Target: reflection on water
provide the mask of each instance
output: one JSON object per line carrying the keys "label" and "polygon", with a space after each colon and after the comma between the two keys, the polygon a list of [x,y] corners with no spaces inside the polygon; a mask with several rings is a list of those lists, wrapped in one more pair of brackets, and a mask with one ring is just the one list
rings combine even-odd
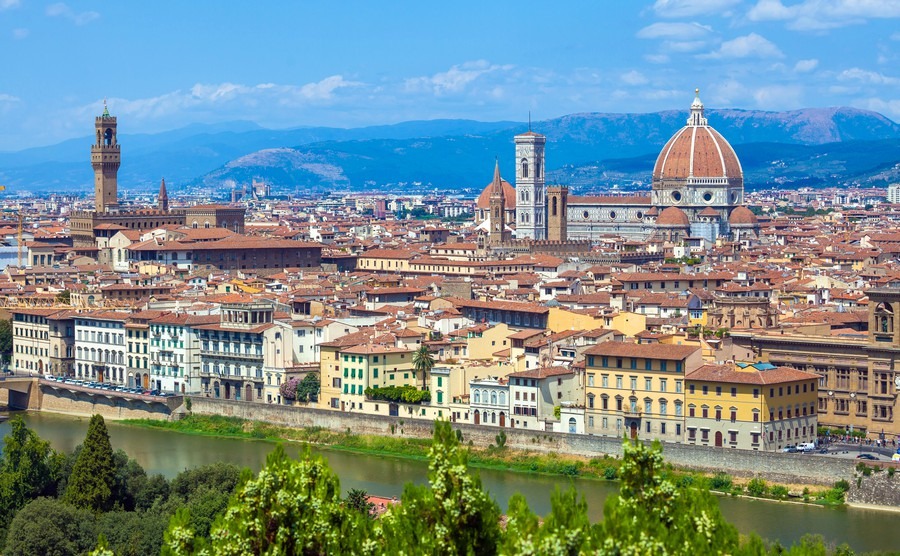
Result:
{"label": "reflection on water", "polygon": [[[834,543],[846,542],[857,551],[896,550],[891,534],[900,520],[898,514],[868,510],[831,509],[795,504],[781,504],[742,498],[720,497],[722,513],[743,533],[755,532],[764,538],[780,540],[783,544],[794,543],[806,533],[817,533]],[[185,469],[224,460],[257,471],[275,445],[270,442],[198,436],[126,426],[107,421],[113,448],[124,450],[150,473],[160,473],[170,478]],[[313,451],[325,457],[340,478],[342,489],[359,488],[381,496],[400,496],[406,482],[422,483],[427,480],[427,463],[423,461],[358,454],[317,448]],[[540,515],[550,511],[550,496],[556,488],[566,489],[571,483],[586,498],[592,521],[601,519],[604,500],[619,489],[617,483],[589,480],[571,480],[566,478],[478,469],[484,486],[504,509],[510,497],[517,492],[525,495],[531,508]],[[71,451],[82,442],[87,429],[88,419],[47,414],[26,414],[26,421],[57,450]],[[289,443],[286,447],[289,454],[295,455],[307,448]],[[8,423],[0,424],[0,436],[8,432]]]}

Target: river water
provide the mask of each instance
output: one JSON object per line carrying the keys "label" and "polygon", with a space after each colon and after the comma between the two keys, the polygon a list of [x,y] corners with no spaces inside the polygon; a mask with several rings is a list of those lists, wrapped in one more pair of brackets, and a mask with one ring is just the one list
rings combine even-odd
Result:
{"label": "river water", "polygon": [[[787,544],[795,543],[806,533],[822,534],[830,543],[847,543],[856,551],[900,551],[900,542],[892,537],[900,523],[900,513],[848,508],[838,509],[728,497],[719,497],[722,514],[744,534],[754,532],[765,538]],[[141,464],[148,473],[160,473],[170,478],[182,470],[223,460],[258,471],[274,446],[271,442],[188,435],[168,431],[132,427],[107,421],[113,448],[124,450]],[[427,464],[421,461],[359,454],[316,448],[315,452],[323,455],[340,478],[342,489],[359,488],[380,496],[400,496],[406,482],[424,483],[427,479]],[[510,497],[517,492],[526,495],[531,509],[540,515],[550,512],[550,494],[558,487],[566,489],[572,480],[558,477],[478,469],[482,483],[504,509]],[[25,413],[26,423],[57,450],[70,451],[83,441],[89,419],[49,414]],[[576,478],[574,485],[585,496],[592,521],[601,520],[604,499],[618,491],[618,483]],[[302,447],[287,444],[288,454],[299,454]],[[8,432],[8,422],[0,425],[0,437]]]}

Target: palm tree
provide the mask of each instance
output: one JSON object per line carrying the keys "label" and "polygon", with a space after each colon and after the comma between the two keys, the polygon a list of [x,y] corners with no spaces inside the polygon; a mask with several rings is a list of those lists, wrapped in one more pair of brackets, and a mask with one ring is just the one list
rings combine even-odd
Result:
{"label": "palm tree", "polygon": [[423,377],[423,390],[427,390],[427,376],[434,366],[435,362],[434,358],[427,345],[423,345],[413,354],[413,362],[416,372],[421,372]]}

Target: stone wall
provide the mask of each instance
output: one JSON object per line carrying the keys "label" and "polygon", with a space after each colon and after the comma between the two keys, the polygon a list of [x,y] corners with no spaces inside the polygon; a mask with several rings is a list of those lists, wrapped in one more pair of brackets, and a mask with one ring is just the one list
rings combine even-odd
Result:
{"label": "stone wall", "polygon": [[121,397],[101,395],[91,395],[81,392],[62,389],[54,390],[42,386],[41,406],[39,410],[43,411],[73,415],[89,416],[100,414],[106,419],[118,420],[127,419],[156,419],[165,420],[170,418],[171,410],[166,404],[155,402],[150,403],[140,400]]}
{"label": "stone wall", "polygon": [[[774,482],[832,485],[836,480],[852,478],[855,461],[800,454],[786,454],[664,443],[663,448],[665,459],[676,466],[710,472],[725,471],[732,475],[746,477],[761,477]],[[291,427],[320,427],[337,431],[351,431],[358,434],[395,435],[416,438],[429,438],[432,433],[432,423],[427,421],[307,408],[230,401],[208,398],[192,398],[192,411],[197,414],[231,416]],[[622,456],[622,444],[618,438],[470,425],[457,423],[453,427],[461,430],[465,441],[484,447],[494,443],[499,430],[504,430],[507,436],[506,447],[548,453],[560,453],[591,457],[607,454],[617,457]]]}

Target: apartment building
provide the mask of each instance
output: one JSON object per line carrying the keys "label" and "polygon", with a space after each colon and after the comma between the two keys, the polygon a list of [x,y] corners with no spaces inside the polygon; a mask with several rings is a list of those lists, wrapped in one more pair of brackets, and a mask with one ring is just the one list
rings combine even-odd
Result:
{"label": "apartment building", "polygon": [[76,378],[125,386],[127,382],[125,324],[129,316],[127,313],[108,311],[95,311],[88,313],[78,313],[75,318],[76,347],[75,352],[75,374]]}
{"label": "apartment building", "polygon": [[49,374],[66,375],[71,374],[74,363],[75,340],[73,312],[68,310],[50,309],[13,309],[12,314],[13,351],[9,369],[18,372],[31,372],[35,374]]}
{"label": "apartment building", "polygon": [[648,439],[675,442],[681,441],[684,433],[684,400],[685,374],[703,365],[701,348],[691,346],[652,344],[634,344],[615,342],[603,342],[586,350],[585,432],[590,434]]}
{"label": "apartment building", "polygon": [[556,366],[531,369],[507,374],[511,406],[510,427],[553,431],[553,422],[559,421],[555,415],[555,408],[566,402],[573,402],[584,398],[583,376],[573,368]]}
{"label": "apartment building", "polygon": [[169,313],[155,318],[149,322],[149,332],[150,364],[149,381],[153,388],[161,391],[182,394],[197,394],[201,392],[201,353],[200,332],[196,327],[204,325],[213,325],[220,321],[219,315],[195,315],[183,313]]}
{"label": "apartment building", "polygon": [[691,444],[765,451],[777,451],[787,445],[815,441],[817,434],[817,392],[818,374],[765,364],[739,366],[730,364],[706,364],[687,373],[685,401],[687,407],[685,443]]}

